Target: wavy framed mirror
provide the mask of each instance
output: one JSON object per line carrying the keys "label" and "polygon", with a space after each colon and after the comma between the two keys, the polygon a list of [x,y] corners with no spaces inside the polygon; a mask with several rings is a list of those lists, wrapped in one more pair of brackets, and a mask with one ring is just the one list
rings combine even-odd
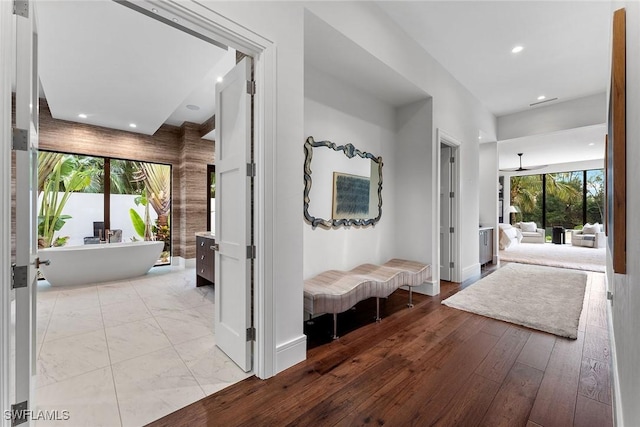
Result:
{"label": "wavy framed mirror", "polygon": [[304,143],[305,158],[304,167],[304,220],[313,227],[333,228],[353,226],[365,227],[374,225],[380,220],[382,213],[382,188],[383,184],[382,169],[383,164],[382,157],[357,149],[351,144],[338,145],[330,141],[315,141],[311,135]]}

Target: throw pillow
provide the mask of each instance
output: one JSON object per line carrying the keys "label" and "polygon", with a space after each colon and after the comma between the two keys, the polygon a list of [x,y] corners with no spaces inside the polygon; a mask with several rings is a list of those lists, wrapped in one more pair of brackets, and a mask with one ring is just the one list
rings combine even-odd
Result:
{"label": "throw pillow", "polygon": [[599,232],[600,230],[600,225],[597,223],[596,223],[592,225],[588,223],[583,226],[583,234],[595,234]]}
{"label": "throw pillow", "polygon": [[524,232],[536,232],[537,230],[537,226],[535,222],[522,222],[521,225],[521,230]]}

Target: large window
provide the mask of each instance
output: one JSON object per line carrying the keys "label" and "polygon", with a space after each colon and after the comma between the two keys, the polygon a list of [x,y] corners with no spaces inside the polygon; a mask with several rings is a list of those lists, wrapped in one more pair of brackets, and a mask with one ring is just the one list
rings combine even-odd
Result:
{"label": "large window", "polygon": [[108,240],[107,229],[113,241],[160,240],[166,243],[159,263],[170,263],[171,243],[170,215],[171,211],[171,165],[42,151],[39,154],[39,245],[42,247],[85,244]]}
{"label": "large window", "polygon": [[531,221],[536,222],[538,226],[547,230],[547,237],[551,236],[551,230],[553,226],[561,226],[571,229],[581,226],[585,223],[603,223],[604,191],[604,173],[602,169],[596,169],[537,175],[515,176],[511,177],[511,205],[515,206],[520,212],[515,215],[515,221]]}
{"label": "large window", "polygon": [[513,222],[521,221],[534,222],[540,227],[543,225],[543,186],[542,175],[528,175],[524,176],[517,176],[511,177],[511,188],[510,193],[511,201],[511,205],[516,207],[520,212],[513,214]]}

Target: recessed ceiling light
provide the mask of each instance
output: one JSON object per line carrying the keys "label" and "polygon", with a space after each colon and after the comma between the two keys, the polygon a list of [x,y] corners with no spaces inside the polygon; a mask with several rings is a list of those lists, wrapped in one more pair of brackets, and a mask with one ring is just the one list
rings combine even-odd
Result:
{"label": "recessed ceiling light", "polygon": [[172,18],[172,21],[175,23],[179,22],[178,21],[178,19],[176,18]]}
{"label": "recessed ceiling light", "polygon": [[129,127],[134,128],[138,127],[137,126],[135,123],[131,123],[130,122]]}
{"label": "recessed ceiling light", "polygon": [[88,118],[87,117],[87,115],[83,113],[78,114],[78,117],[84,119]]}
{"label": "recessed ceiling light", "polygon": [[518,53],[522,51],[524,49],[523,46],[519,45],[513,48],[511,52],[514,53]]}
{"label": "recessed ceiling light", "polygon": [[221,82],[223,81],[223,77],[222,76],[218,76],[217,78],[217,82]]}
{"label": "recessed ceiling light", "polygon": [[186,105],[186,108],[193,111],[197,111],[200,110],[200,107],[196,105],[191,104],[187,104],[189,105]]}
{"label": "recessed ceiling light", "polygon": [[592,142],[587,145],[591,146],[594,146],[596,144]]}
{"label": "recessed ceiling light", "polygon": [[156,8],[152,8],[151,11],[154,13],[158,13],[158,10]]}
{"label": "recessed ceiling light", "polygon": [[546,96],[542,95],[541,95],[537,97],[537,100],[542,100],[546,99]]}

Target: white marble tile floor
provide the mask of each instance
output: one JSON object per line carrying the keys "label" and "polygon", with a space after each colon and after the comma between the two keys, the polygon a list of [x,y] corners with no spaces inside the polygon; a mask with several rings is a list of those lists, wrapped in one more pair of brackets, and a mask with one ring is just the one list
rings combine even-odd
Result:
{"label": "white marble tile floor", "polygon": [[68,411],[68,420],[52,422],[39,420],[35,425],[41,427],[53,425],[68,427],[92,426],[141,426],[222,389],[251,375],[243,372],[216,346],[213,321],[214,293],[211,287],[195,288],[196,273],[194,268],[157,267],[141,278],[79,287],[51,287],[45,280],[38,283],[37,326],[37,374],[35,378],[37,409],[44,411]]}

